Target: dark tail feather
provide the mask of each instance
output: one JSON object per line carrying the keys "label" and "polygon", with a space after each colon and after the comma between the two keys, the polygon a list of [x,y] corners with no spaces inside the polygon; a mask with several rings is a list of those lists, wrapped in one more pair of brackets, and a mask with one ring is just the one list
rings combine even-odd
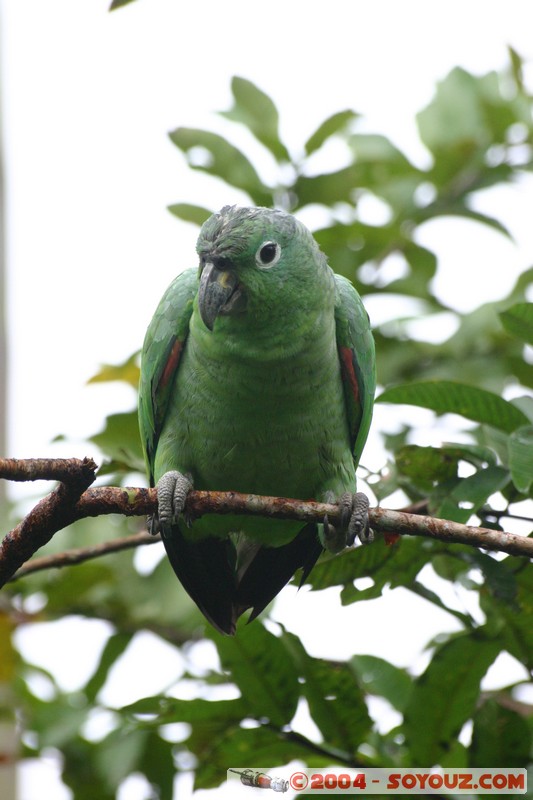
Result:
{"label": "dark tail feather", "polygon": [[215,628],[222,633],[234,635],[236,627],[236,619],[234,598],[236,586],[234,566],[235,556],[233,544],[228,540],[222,540],[214,537],[197,540],[193,542],[183,536],[179,526],[172,526],[172,530],[162,534],[162,538],[169,560],[176,575],[185,589],[204,615]]}
{"label": "dark tail feather", "polygon": [[316,524],[312,523],[305,526],[291,542],[279,547],[259,547],[256,554],[249,562],[245,570],[240,574],[234,601],[234,614],[235,620],[249,608],[253,609],[248,621],[255,619],[287,583],[298,568],[303,568],[303,581],[307,577],[322,551],[322,547],[319,541]]}

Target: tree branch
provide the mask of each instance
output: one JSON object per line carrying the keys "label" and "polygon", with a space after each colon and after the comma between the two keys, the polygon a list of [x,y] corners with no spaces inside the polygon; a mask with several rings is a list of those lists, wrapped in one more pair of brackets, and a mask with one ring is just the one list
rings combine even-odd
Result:
{"label": "tree branch", "polygon": [[124,550],[135,548],[139,546],[161,542],[160,534],[152,535],[146,532],[142,532],[124,537],[113,539],[106,542],[91,546],[70,549],[57,554],[35,558],[28,561],[15,572],[8,580],[13,581],[26,576],[35,572],[79,564],[89,560]]}
{"label": "tree branch", "polygon": [[74,513],[75,504],[83,493],[94,480],[97,466],[91,458],[80,459],[32,459],[26,460],[0,459],[0,476],[4,477],[11,472],[15,476],[13,480],[36,480],[40,478],[54,479],[58,477],[62,481],[51,493],[41,500],[15,528],[5,536],[0,546],[0,587],[4,584],[18,568],[30,558],[35,551],[47,543],[57,531],[68,526],[77,518]]}
{"label": "tree branch", "polygon": [[308,750],[312,753],[331,759],[332,763],[341,763],[351,768],[355,769],[367,766],[367,763],[349,753],[338,748],[331,747],[324,743],[320,744],[314,742],[299,732],[292,730],[282,730],[270,723],[266,723],[263,727],[268,728],[278,735],[279,738],[287,742],[292,742],[297,744]]}
{"label": "tree branch", "polygon": [[96,462],[89,458],[80,459],[74,458],[43,458],[21,459],[0,458],[0,478],[21,482],[40,480],[55,480],[68,483],[87,482],[86,487],[94,481],[97,468]]}
{"label": "tree branch", "polygon": [[[91,459],[39,459],[24,461],[0,458],[0,477],[11,477],[15,480],[34,480],[42,478],[58,478],[62,481],[52,493],[39,502],[20,524],[7,535],[0,546],[0,586],[4,585],[19,570],[17,577],[40,568],[80,562],[106,553],[152,541],[145,533],[113,541],[97,547],[82,548],[39,561],[42,566],[33,567],[29,564],[21,571],[22,565],[58,531],[79,519],[115,513],[127,516],[140,516],[155,513],[157,506],[157,490],[153,488],[87,487],[94,481],[96,466]],[[463,525],[455,522],[405,512],[374,508],[369,513],[371,527],[377,532],[428,537],[451,543],[458,543],[533,558],[533,538],[489,529]],[[320,523],[326,514],[332,523],[340,522],[340,514],[336,505],[284,498],[241,494],[234,492],[191,491],[187,497],[186,512],[193,519],[206,514],[245,514]]]}

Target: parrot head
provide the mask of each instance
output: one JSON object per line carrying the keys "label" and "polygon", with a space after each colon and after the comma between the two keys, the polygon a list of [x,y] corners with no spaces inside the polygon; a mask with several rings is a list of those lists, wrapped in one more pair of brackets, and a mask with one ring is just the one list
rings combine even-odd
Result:
{"label": "parrot head", "polygon": [[198,296],[198,310],[205,327],[213,332],[216,321],[222,318],[231,318],[251,321],[256,327],[281,321],[291,315],[305,314],[314,297],[320,303],[325,291],[333,292],[333,279],[325,258],[308,229],[291,215],[279,210],[226,206],[218,213],[211,216],[202,227],[196,248],[200,259],[200,280]]}

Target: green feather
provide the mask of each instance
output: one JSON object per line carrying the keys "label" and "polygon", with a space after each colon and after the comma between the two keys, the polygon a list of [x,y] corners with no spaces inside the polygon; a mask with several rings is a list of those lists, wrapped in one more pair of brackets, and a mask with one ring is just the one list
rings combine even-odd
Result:
{"label": "green feather", "polygon": [[[372,417],[376,380],[375,346],[367,313],[360,297],[351,283],[343,276],[335,275],[338,295],[335,307],[336,339],[342,369],[346,409],[350,431],[350,439],[356,467],[359,462],[368,434]],[[348,353],[353,371],[346,365]]]}
{"label": "green feather", "polygon": [[156,450],[167,409],[168,401],[172,390],[181,352],[188,334],[194,299],[198,290],[198,274],[196,269],[189,269],[176,277],[163,296],[148,328],[143,345],[138,407],[140,432],[151,485],[154,485],[153,469]]}

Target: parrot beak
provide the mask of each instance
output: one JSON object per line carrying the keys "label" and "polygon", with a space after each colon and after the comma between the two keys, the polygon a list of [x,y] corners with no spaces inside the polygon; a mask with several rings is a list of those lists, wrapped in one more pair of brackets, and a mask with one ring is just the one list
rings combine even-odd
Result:
{"label": "parrot beak", "polygon": [[201,318],[208,329],[212,332],[215,320],[219,314],[228,314],[242,310],[244,297],[235,272],[231,269],[221,270],[214,263],[207,261],[201,272],[198,296],[198,306]]}

